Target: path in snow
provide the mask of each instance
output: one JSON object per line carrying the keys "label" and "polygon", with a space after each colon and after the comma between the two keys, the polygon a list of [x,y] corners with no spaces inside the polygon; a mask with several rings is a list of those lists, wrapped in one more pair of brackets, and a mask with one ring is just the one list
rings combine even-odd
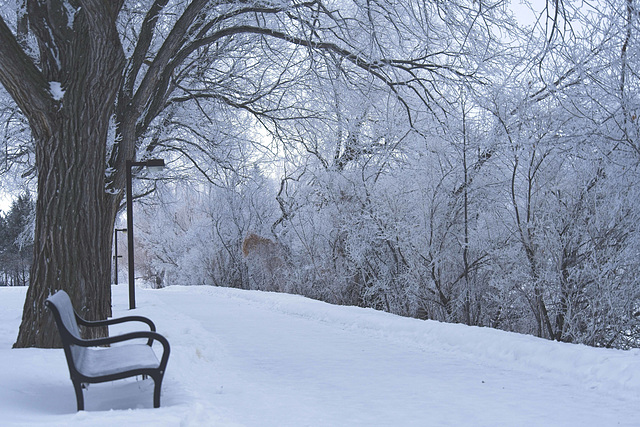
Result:
{"label": "path in snow", "polygon": [[[459,353],[450,347],[440,348],[435,341],[429,344],[401,337],[405,329],[419,328],[424,322],[356,308],[337,307],[288,295],[254,293],[216,288],[197,288],[198,299],[176,287],[156,294],[165,305],[178,307],[181,314],[194,318],[221,348],[215,350],[219,380],[211,386],[219,405],[230,411],[230,418],[249,425],[262,426],[342,425],[491,426],[589,426],[615,425],[619,422],[637,426],[636,414],[628,408],[635,405],[607,389],[591,388],[567,375],[550,374],[504,361],[477,360],[473,354]],[[496,339],[515,335],[493,331]],[[454,326],[451,331],[468,329],[461,325],[435,325]],[[537,340],[542,345],[554,343]],[[378,325],[386,323],[386,331]]]}

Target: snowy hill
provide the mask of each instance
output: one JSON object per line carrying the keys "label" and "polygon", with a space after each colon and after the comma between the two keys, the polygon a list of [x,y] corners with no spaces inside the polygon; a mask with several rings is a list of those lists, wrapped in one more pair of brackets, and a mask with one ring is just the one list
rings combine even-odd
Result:
{"label": "snowy hill", "polygon": [[152,382],[121,381],[91,386],[85,393],[87,411],[75,412],[75,399],[62,350],[10,349],[16,335],[26,288],[0,288],[0,417],[2,425],[163,426],[586,426],[640,426],[640,351],[605,350],[559,343],[494,330],[403,318],[367,309],[334,306],[296,296],[208,287],[170,287],[162,290],[138,289],[138,309],[129,312],[125,285],[113,287],[115,316],[137,313],[152,318],[173,347],[163,388],[162,409],[152,409]]}

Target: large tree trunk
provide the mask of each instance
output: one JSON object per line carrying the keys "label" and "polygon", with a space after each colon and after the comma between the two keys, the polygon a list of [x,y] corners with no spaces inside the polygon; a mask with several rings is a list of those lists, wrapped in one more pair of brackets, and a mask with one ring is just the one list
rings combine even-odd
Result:
{"label": "large tree trunk", "polygon": [[[104,190],[104,174],[95,172],[105,169],[98,149],[87,147],[85,136],[74,134],[67,136],[64,129],[45,143],[38,143],[40,150],[47,152],[38,154],[38,199],[36,207],[36,227],[34,239],[34,262],[31,270],[30,285],[24,307],[23,317],[15,347],[51,347],[60,345],[58,334],[54,328],[52,316],[44,310],[44,300],[58,289],[66,289],[80,315],[89,319],[103,319],[110,315],[110,257],[111,247],[108,212]],[[103,335],[105,331],[91,330],[93,336]],[[61,120],[63,126],[74,120]]]}
{"label": "large tree trunk", "polygon": [[[11,57],[0,61],[0,79],[29,118],[36,145],[36,162],[38,174],[38,191],[33,265],[19,333],[14,347],[51,347],[61,345],[50,314],[45,311],[44,300],[58,289],[67,290],[79,315],[91,320],[103,319],[111,315],[110,275],[110,258],[114,217],[112,196],[105,192],[106,143],[109,121],[123,74],[124,57],[115,26],[117,1],[87,1],[77,5],[74,15],[69,12],[70,3],[65,6],[59,1],[40,2],[28,1],[31,28],[39,42],[41,75],[35,75],[34,80],[22,82],[20,77],[9,74]],[[7,52],[15,55],[14,60],[29,61],[21,52]],[[89,337],[104,336],[105,330],[90,331]],[[24,68],[33,73],[35,68],[26,63]]]}

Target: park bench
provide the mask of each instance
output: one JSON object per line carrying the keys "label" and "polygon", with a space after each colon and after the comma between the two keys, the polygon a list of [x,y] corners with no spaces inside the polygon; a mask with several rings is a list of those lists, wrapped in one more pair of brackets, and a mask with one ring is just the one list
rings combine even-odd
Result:
{"label": "park bench", "polygon": [[[155,325],[150,319],[140,316],[129,316],[101,321],[86,321],[75,312],[68,294],[62,290],[47,298],[45,304],[53,314],[62,342],[71,378],[76,394],[78,412],[84,409],[83,389],[87,384],[107,382],[136,376],[151,377],[154,382],[154,392],[153,401],[155,409],[160,406],[160,394],[162,382],[168,360],[170,349],[167,339],[155,332]],[[111,337],[84,340],[80,334],[78,324],[87,327],[97,327],[118,324],[132,321],[144,322],[150,327],[150,331],[137,331]],[[163,353],[159,362],[152,346],[154,339],[163,345]],[[111,346],[111,344],[123,343],[131,340],[135,342]],[[146,343],[138,341],[146,338]]]}

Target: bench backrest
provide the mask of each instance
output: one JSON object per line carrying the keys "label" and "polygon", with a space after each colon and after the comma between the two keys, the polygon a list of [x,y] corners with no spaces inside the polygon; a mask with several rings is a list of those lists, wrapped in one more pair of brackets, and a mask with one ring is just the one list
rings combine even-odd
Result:
{"label": "bench backrest", "polygon": [[69,366],[71,370],[76,370],[75,363],[80,360],[81,353],[86,350],[82,347],[72,344],[72,339],[68,336],[70,335],[78,339],[82,339],[74,310],[70,298],[64,290],[60,290],[46,300],[46,305],[53,313],[61,338]]}
{"label": "bench backrest", "polygon": [[60,290],[46,300],[54,305],[60,315],[60,319],[66,330],[75,337],[81,339],[79,329],[72,304],[70,298],[66,292],[62,290]]}

